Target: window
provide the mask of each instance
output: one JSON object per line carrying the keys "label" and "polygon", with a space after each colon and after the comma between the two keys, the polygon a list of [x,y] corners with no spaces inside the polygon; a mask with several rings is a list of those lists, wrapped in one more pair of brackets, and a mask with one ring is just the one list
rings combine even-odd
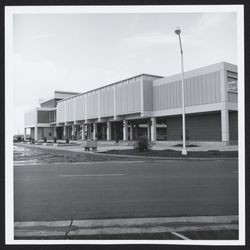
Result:
{"label": "window", "polygon": [[236,93],[238,92],[238,88],[237,87],[238,83],[237,78],[231,77],[232,76],[227,76],[227,90],[231,92],[236,92]]}

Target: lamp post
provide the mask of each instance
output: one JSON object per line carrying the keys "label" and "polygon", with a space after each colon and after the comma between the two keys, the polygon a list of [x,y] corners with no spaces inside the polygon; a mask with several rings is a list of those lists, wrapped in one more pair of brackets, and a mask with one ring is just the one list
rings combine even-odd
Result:
{"label": "lamp post", "polygon": [[183,51],[181,41],[181,36],[180,38],[181,31],[179,27],[177,27],[175,31],[179,38],[180,47],[181,57],[181,62],[182,80],[182,122],[183,138],[183,142],[182,155],[187,155],[186,144],[186,137],[185,120],[185,111],[184,94],[184,70],[183,55]]}

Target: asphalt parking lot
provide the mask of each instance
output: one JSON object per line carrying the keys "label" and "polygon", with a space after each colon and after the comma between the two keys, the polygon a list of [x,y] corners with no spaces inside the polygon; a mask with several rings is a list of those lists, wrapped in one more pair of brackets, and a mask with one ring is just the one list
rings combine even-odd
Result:
{"label": "asphalt parking lot", "polygon": [[[14,168],[14,215],[15,221],[53,221],[64,220],[134,218],[185,216],[201,216],[238,215],[238,168],[236,159],[226,160],[194,160],[190,161],[180,160],[140,160],[130,159],[129,161],[124,158],[120,159],[92,161],[76,162],[68,162],[68,158],[63,162],[56,162],[56,155],[51,163],[47,161],[46,154],[42,151],[36,155],[31,152],[33,159],[16,161]],[[228,239],[236,239],[238,234],[238,230],[222,230],[213,232],[209,231],[183,232],[184,236],[189,239]],[[106,235],[78,236],[78,238],[86,237],[90,239],[94,237],[105,239],[110,237],[115,239],[119,238],[139,238],[174,239],[176,235],[162,232],[151,234],[133,234],[133,237],[129,234],[115,235]],[[24,156],[19,153],[14,156],[18,159]],[[73,238],[77,236],[67,236]]]}

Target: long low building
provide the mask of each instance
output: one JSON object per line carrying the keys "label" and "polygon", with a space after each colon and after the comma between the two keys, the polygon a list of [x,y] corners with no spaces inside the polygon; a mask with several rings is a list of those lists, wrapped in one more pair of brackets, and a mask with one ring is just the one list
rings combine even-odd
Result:
{"label": "long low building", "polygon": [[[55,91],[54,97],[40,102],[40,107],[25,113],[25,134],[28,127],[31,137],[37,141],[44,138],[51,139],[55,138],[60,139],[79,139],[108,140],[138,140],[141,136],[153,141],[160,140],[172,142],[182,141],[181,74],[165,77],[146,74],[142,74],[83,93],[78,93]],[[188,140],[199,142],[218,142],[224,144],[237,143],[238,137],[238,102],[237,79],[237,66],[223,62],[186,72],[184,76],[184,87],[186,122],[186,135]]]}

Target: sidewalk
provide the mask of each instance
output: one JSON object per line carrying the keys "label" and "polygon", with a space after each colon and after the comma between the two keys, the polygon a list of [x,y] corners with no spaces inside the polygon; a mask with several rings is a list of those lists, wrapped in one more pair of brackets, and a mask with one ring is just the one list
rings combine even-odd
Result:
{"label": "sidewalk", "polygon": [[177,236],[176,239],[187,240],[191,240],[183,234],[193,232],[207,232],[216,231],[219,236],[220,231],[238,230],[238,216],[234,215],[230,216],[208,216],[186,217],[145,218],[119,219],[82,220],[50,221],[15,222],[15,226],[14,235],[15,239],[91,239],[95,238],[99,239],[108,238],[110,239],[115,238],[125,238],[132,239],[135,237],[141,237],[141,239],[146,239],[145,236],[156,237],[155,234],[162,233],[168,233]]}

